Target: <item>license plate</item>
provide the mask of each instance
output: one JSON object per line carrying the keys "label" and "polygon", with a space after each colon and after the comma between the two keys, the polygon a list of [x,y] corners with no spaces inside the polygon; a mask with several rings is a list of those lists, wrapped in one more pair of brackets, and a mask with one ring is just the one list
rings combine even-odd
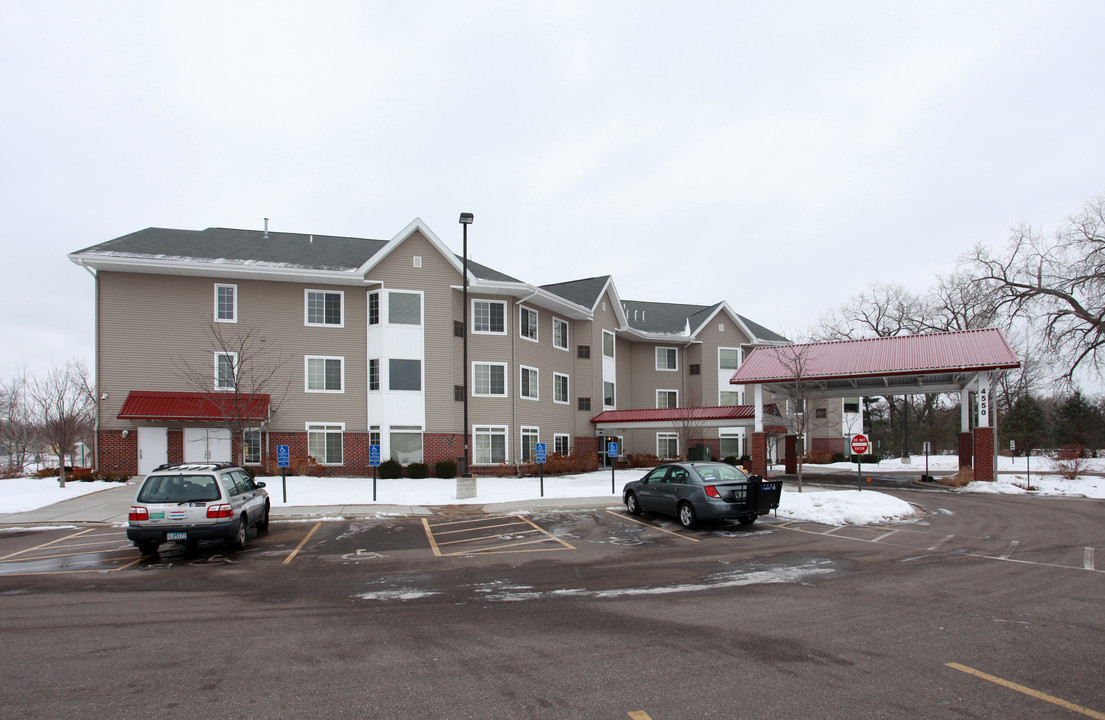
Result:
{"label": "license plate", "polygon": [[166,541],[187,541],[187,532],[166,532]]}

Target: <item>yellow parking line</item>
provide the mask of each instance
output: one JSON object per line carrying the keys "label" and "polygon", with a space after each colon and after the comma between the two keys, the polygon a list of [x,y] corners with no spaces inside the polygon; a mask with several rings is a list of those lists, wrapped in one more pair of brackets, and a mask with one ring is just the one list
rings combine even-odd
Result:
{"label": "yellow parking line", "polygon": [[[438,543],[441,547],[448,545],[460,544],[476,542],[483,540],[493,540],[498,538],[502,538],[502,533],[497,534],[472,537],[456,540],[446,541]],[[520,530],[508,534],[513,535],[527,534],[537,532],[537,530]]]}
{"label": "yellow parking line", "polygon": [[435,556],[439,557],[443,556],[435,539],[430,523],[424,518],[422,520],[427,537]]}
{"label": "yellow parking line", "polygon": [[629,712],[628,715],[632,720],[651,720],[650,716],[646,713],[642,711],[636,711],[632,712]]}
{"label": "yellow parking line", "polygon": [[514,525],[519,525],[518,520],[513,522],[505,523],[494,525],[481,525],[474,528],[468,528],[445,531],[436,531],[435,535],[445,535],[461,533],[472,532],[475,530],[486,530],[503,527],[508,527]]}
{"label": "yellow parking line", "polygon": [[676,532],[670,531],[652,524],[644,522],[614,511],[607,510],[607,512],[622,519],[637,523],[649,528],[670,534],[677,537],[695,542],[699,542],[700,540]]}
{"label": "yellow parking line", "polygon": [[93,531],[93,527],[85,530],[60,538],[54,540],[34,547],[29,548],[1,557],[0,560],[4,560],[13,557],[58,543],[68,539],[80,536]]}
{"label": "yellow parking line", "polygon": [[538,526],[527,518],[518,515],[519,519],[529,524],[539,531],[546,534],[550,538],[558,542],[569,549],[575,549],[573,546]]}
{"label": "yellow parking line", "polygon": [[297,555],[301,549],[310,539],[322,524],[321,520],[310,530],[304,538],[289,555],[288,557],[283,560],[282,564],[289,564]]}
{"label": "yellow parking line", "polygon": [[1098,712],[1012,682],[969,667],[956,663],[944,663],[949,667],[1039,699],[1098,720],[1105,720],[1105,713]]}

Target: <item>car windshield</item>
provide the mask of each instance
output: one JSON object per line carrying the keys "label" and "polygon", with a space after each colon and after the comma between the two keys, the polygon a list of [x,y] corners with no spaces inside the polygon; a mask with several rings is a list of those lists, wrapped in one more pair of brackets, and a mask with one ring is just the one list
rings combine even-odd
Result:
{"label": "car windshield", "polygon": [[218,487],[214,477],[207,475],[174,475],[170,476],[154,476],[147,479],[137,498],[138,502],[157,503],[208,502],[218,500],[220,496]]}
{"label": "car windshield", "polygon": [[746,482],[749,478],[744,472],[737,467],[725,464],[720,465],[695,466],[696,471],[706,482]]}

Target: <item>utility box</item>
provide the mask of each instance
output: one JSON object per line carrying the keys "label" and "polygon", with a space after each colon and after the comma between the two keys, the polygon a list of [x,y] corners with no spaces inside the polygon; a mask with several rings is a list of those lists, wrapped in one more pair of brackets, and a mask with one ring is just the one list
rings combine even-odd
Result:
{"label": "utility box", "polygon": [[699,444],[690,448],[688,452],[688,460],[693,461],[710,461],[712,458],[710,445],[705,444]]}

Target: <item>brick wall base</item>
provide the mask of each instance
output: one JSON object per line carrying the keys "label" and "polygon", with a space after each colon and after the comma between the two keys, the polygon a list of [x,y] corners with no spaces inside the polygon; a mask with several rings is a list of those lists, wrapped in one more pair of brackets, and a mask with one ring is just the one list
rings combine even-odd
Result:
{"label": "brick wall base", "polygon": [[974,480],[979,481],[993,481],[995,477],[994,470],[993,441],[993,429],[989,427],[980,427],[974,429]]}
{"label": "brick wall base", "polygon": [[970,469],[973,465],[973,437],[971,432],[962,432],[958,434],[958,447],[959,469]]}
{"label": "brick wall base", "polygon": [[767,434],[764,432],[752,432],[749,436],[749,450],[751,469],[751,473],[766,477],[767,475]]}

